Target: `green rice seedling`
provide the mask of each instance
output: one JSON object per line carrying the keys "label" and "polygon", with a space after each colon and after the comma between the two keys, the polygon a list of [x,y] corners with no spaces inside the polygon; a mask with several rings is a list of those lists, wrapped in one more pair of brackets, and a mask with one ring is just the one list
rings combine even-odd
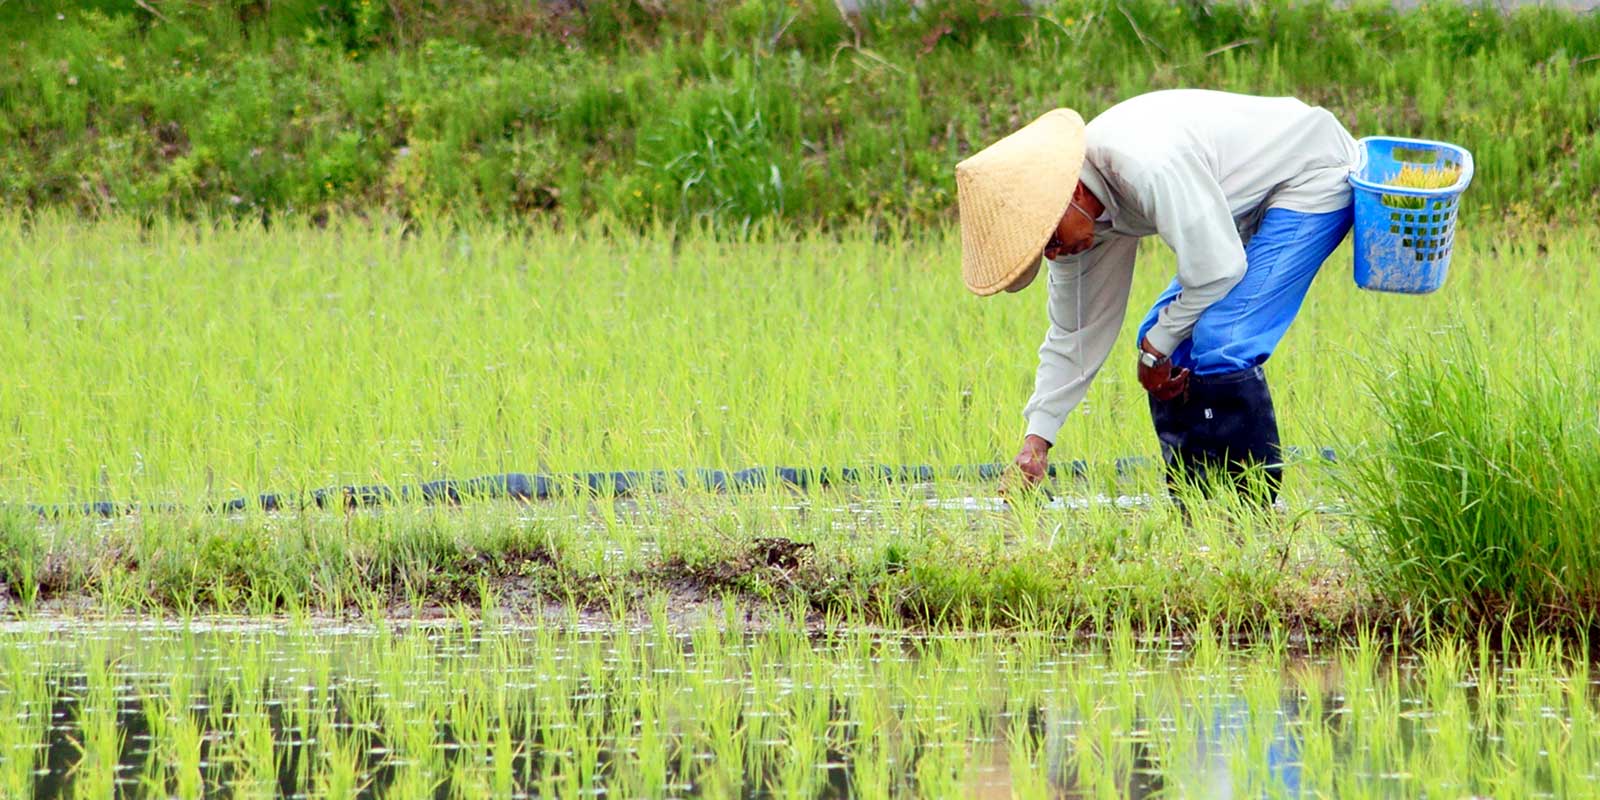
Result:
{"label": "green rice seedling", "polygon": [[514,718],[512,713],[515,709],[507,698],[507,692],[503,690],[496,694],[493,718],[495,723],[489,748],[490,774],[488,789],[494,795],[505,796],[514,792],[517,784],[515,765],[518,758],[527,758],[526,746],[514,738]]}
{"label": "green rice seedling", "polygon": [[33,750],[35,742],[28,734],[33,732],[35,726],[27,725],[29,713],[18,700],[13,692],[9,691],[0,696],[0,712],[9,723],[0,732],[0,766],[0,788],[18,797],[32,790],[35,754]]}
{"label": "green rice seedling", "polygon": [[[459,797],[482,796],[492,790],[493,773],[491,764],[492,720],[485,705],[493,701],[495,691],[486,685],[485,676],[495,672],[475,670],[472,674],[458,676],[462,679],[459,684],[445,691],[456,698],[444,713],[448,723],[448,728],[457,745],[453,759],[446,763],[445,772],[453,795]],[[509,791],[511,786],[508,780],[504,787]]]}
{"label": "green rice seedling", "polygon": [[1143,688],[1138,707],[1125,734],[1125,748],[1131,751],[1126,779],[1130,791],[1134,791],[1137,784],[1157,778],[1162,785],[1180,787],[1204,783],[1193,774],[1196,765],[1204,762],[1201,743],[1187,733],[1212,723],[1198,720],[1208,715],[1206,693],[1214,690],[1212,682],[1217,676],[1187,667],[1178,668],[1177,653],[1169,653],[1166,658],[1155,654],[1161,647],[1155,644],[1147,663],[1151,672],[1141,681]]}
{"label": "green rice seedling", "polygon": [[[644,796],[662,796],[667,793],[674,734],[669,728],[671,721],[664,713],[661,679],[656,676],[654,666],[645,673],[650,675],[635,702],[628,704],[628,717],[632,717],[631,745],[636,751],[633,758],[625,762],[632,770],[632,789]],[[628,730],[619,725],[620,732]]]}
{"label": "green rice seedling", "polygon": [[1047,773],[1047,755],[1043,740],[1029,725],[1029,708],[1013,706],[1006,733],[1007,741],[1006,776],[1014,795],[1021,798],[1043,798],[1053,796]]}
{"label": "green rice seedling", "polygon": [[[260,680],[241,679],[230,684],[226,698],[230,708],[227,728],[231,734],[225,756],[234,769],[228,780],[242,797],[265,796],[276,790],[278,776],[275,762],[274,735],[270,713]],[[249,658],[241,659],[240,664],[247,674],[261,666],[264,659],[254,654]]]}
{"label": "green rice seedling", "polygon": [[[1446,640],[1435,645],[1423,653],[1418,676],[1430,715],[1429,726],[1449,735],[1470,730],[1472,721],[1467,699],[1461,688],[1475,683],[1466,661],[1466,654],[1457,642]],[[1445,763],[1462,763],[1477,754],[1468,751],[1472,744],[1467,738],[1453,735],[1440,737],[1442,746],[1435,751]]]}
{"label": "green rice seedling", "polygon": [[0,725],[0,794],[22,797],[32,793],[36,771],[41,763],[49,724],[50,699],[48,685],[60,679],[48,660],[39,657],[37,643],[31,636],[0,634],[0,719],[5,723]]}
{"label": "green rice seedling", "polygon": [[1550,764],[1554,792],[1576,794],[1587,790],[1588,779],[1579,777],[1589,772],[1600,753],[1595,741],[1597,728],[1597,711],[1590,699],[1588,687],[1593,685],[1593,668],[1584,658],[1571,659],[1560,682],[1562,690],[1562,702],[1558,707],[1566,718],[1565,738],[1557,741],[1554,749],[1546,748],[1555,754]]}
{"label": "green rice seedling", "polygon": [[1313,791],[1325,791],[1327,784],[1322,776],[1331,776],[1336,770],[1335,737],[1331,730],[1330,713],[1333,709],[1328,706],[1328,670],[1324,665],[1302,664],[1292,669],[1293,685],[1297,690],[1299,705],[1297,718],[1291,721],[1298,748],[1302,775],[1310,779],[1301,788]]}
{"label": "green rice seedling", "polygon": [[571,724],[573,733],[571,752],[571,769],[577,790],[586,793],[597,793],[606,783],[605,763],[600,756],[605,744],[599,701],[591,700],[580,704]]}
{"label": "green rice seedling", "polygon": [[363,739],[353,730],[340,728],[326,715],[319,719],[315,735],[317,750],[322,759],[322,763],[312,766],[315,786],[311,796],[323,798],[351,797],[369,785],[370,778],[361,768],[365,751]]}
{"label": "green rice seedling", "polygon": [[119,688],[115,667],[105,662],[102,651],[91,649],[84,663],[85,672],[83,693],[78,697],[78,712],[76,720],[78,735],[74,742],[80,755],[71,768],[75,794],[86,797],[109,797],[115,792],[117,757],[124,743],[124,732],[118,720],[119,702]]}
{"label": "green rice seedling", "polygon": [[178,797],[197,798],[204,795],[204,771],[203,744],[205,736],[201,720],[196,718],[193,708],[195,697],[194,689],[185,670],[180,669],[173,675],[162,711],[167,725],[163,738],[170,749],[167,752],[171,770],[171,782]]}
{"label": "green rice seedling", "polygon": [[423,634],[415,632],[396,637],[397,670],[383,673],[384,687],[383,696],[375,699],[372,708],[351,712],[352,723],[367,731],[384,730],[387,738],[385,757],[397,769],[392,785],[396,790],[409,795],[432,793],[446,774],[445,743],[440,740],[438,724],[446,719],[451,698],[443,677],[437,672],[437,661],[424,653],[427,643]]}
{"label": "green rice seedling", "polygon": [[[1238,727],[1232,734],[1245,752],[1260,755],[1254,758],[1236,760],[1229,765],[1236,785],[1277,797],[1287,789],[1271,769],[1276,765],[1266,756],[1284,736],[1282,701],[1283,690],[1282,675],[1259,670],[1251,670],[1246,674],[1238,687],[1241,704],[1247,711],[1242,719],[1229,719],[1229,725]],[[1238,715],[1224,714],[1224,719]]]}

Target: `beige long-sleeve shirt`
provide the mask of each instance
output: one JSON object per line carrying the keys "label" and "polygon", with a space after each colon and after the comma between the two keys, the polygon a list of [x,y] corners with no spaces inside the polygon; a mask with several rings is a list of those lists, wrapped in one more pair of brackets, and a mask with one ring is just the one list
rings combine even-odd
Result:
{"label": "beige long-sleeve shirt", "polygon": [[1081,402],[1116,340],[1127,306],[1139,238],[1158,233],[1177,255],[1178,296],[1162,310],[1148,336],[1153,347],[1168,354],[1189,336],[1199,316],[1240,281],[1246,269],[1245,245],[1266,209],[1276,207],[1311,213],[1334,211],[1350,204],[1347,176],[1359,160],[1359,145],[1331,113],[1293,98],[1269,98],[1200,90],[1168,90],[1137,96],[1112,107],[1087,124],[1085,161],[1079,179],[1105,206],[1090,250],[1048,262],[1049,328],[1040,350],[1034,392],[1024,409],[1028,432],[1053,442],[1069,412]]}

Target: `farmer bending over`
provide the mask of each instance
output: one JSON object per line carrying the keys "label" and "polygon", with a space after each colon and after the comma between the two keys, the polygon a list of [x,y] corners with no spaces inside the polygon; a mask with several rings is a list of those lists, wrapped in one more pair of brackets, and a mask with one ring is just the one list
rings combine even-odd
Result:
{"label": "farmer bending over", "polygon": [[1171,90],[1140,95],[1115,105],[1086,125],[1070,108],[1054,110],[956,165],[965,283],[977,295],[1019,291],[1035,280],[1043,258],[1048,262],[1049,327],[1041,346],[1034,392],[1023,410],[1028,429],[1015,464],[1031,485],[1046,475],[1048,449],[1113,348],[1128,302],[1138,240],[1158,233],[1177,255],[1176,277],[1155,301],[1137,331],[1138,376],[1148,398],[1170,485],[1183,475],[1205,478],[1208,469],[1224,470],[1242,489],[1246,470],[1254,466],[1266,476],[1266,503],[1275,499],[1281,480],[1278,427],[1262,367],[1289,328],[1320,265],[1345,237],[1353,219],[1347,177],[1359,159],[1359,145],[1331,113],[1292,98],[1268,98],[1198,90]]}

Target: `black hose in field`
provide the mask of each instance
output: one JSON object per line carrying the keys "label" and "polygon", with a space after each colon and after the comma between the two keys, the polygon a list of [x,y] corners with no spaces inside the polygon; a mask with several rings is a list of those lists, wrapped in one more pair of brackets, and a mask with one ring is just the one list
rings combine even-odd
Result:
{"label": "black hose in field", "polygon": [[[782,466],[769,468],[757,467],[733,471],[714,469],[580,472],[563,474],[506,473],[463,479],[445,479],[397,487],[382,485],[349,485],[316,489],[302,496],[268,493],[206,505],[205,511],[234,514],[254,508],[269,512],[309,508],[330,509],[359,509],[400,503],[455,504],[477,499],[509,499],[527,503],[571,495],[625,497],[692,487],[715,493],[750,491],[773,485],[802,490],[865,483],[924,484],[940,480],[941,471],[930,465],[879,465],[863,467],[819,468]],[[136,512],[175,512],[183,509],[175,505],[104,502],[28,506],[43,517],[88,516],[113,517]],[[946,480],[977,482],[998,480],[1011,465],[1004,462],[957,465],[941,472]],[[1082,459],[1050,464],[1048,474],[1052,480],[1068,476],[1072,481],[1087,481],[1090,465]],[[1142,456],[1125,456],[1112,461],[1116,476],[1124,477],[1159,464],[1159,459]],[[1306,457],[1300,448],[1290,447],[1285,454],[1290,463]],[[1326,462],[1336,460],[1332,447],[1321,447],[1317,455]]]}

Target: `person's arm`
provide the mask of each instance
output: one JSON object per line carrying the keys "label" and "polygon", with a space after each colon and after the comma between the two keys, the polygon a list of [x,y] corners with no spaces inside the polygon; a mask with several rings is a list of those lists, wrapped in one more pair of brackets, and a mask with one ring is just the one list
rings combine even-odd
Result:
{"label": "person's arm", "polygon": [[1109,355],[1125,316],[1131,284],[1138,238],[1113,235],[1086,252],[1049,265],[1049,327],[1039,351],[1034,393],[1024,406],[1028,434],[1053,444],[1068,413],[1082,401],[1092,380]]}
{"label": "person's arm", "polygon": [[1224,297],[1243,278],[1246,267],[1245,250],[1221,186],[1199,160],[1198,154],[1184,153],[1160,165],[1144,165],[1135,189],[1136,201],[1177,256],[1177,280],[1182,289],[1172,302],[1162,309],[1153,328],[1147,333],[1148,342],[1160,353],[1169,356],[1180,343],[1188,338],[1203,311]]}

